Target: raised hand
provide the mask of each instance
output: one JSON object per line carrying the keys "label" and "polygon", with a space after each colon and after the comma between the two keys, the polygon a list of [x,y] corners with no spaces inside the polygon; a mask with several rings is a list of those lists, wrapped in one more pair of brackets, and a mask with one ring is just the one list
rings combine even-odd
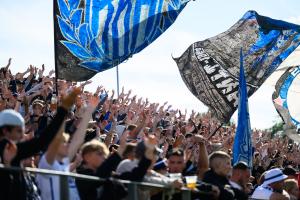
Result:
{"label": "raised hand", "polygon": [[94,108],[96,108],[98,106],[99,102],[99,98],[94,96],[89,96],[88,100],[88,104]]}
{"label": "raised hand", "polygon": [[55,70],[51,70],[49,73],[49,77],[51,77],[54,73],[55,75]]}
{"label": "raised hand", "polygon": [[29,70],[31,75],[33,75],[35,71],[35,69],[33,65],[30,65],[30,66]]}
{"label": "raised hand", "polygon": [[142,97],[138,99],[138,103],[136,104],[140,105],[142,100]]}
{"label": "raised hand", "polygon": [[112,100],[115,94],[115,91],[113,89],[112,92],[111,98]]}
{"label": "raised hand", "polygon": [[8,63],[9,66],[11,63],[12,58],[9,58]]}
{"label": "raised hand", "polygon": [[102,92],[103,88],[102,84],[101,86],[98,86],[95,93],[97,95],[101,94],[99,93]]}
{"label": "raised hand", "polygon": [[137,95],[136,95],[132,97],[132,101],[135,101],[137,97]]}
{"label": "raised hand", "polygon": [[179,134],[176,138],[175,142],[173,146],[175,147],[173,148],[180,147],[178,146],[182,145],[183,142],[185,138],[183,134]]}
{"label": "raised hand", "polygon": [[11,62],[12,58],[9,58],[7,66],[6,65],[5,70],[9,70],[8,69],[11,64]]}
{"label": "raised hand", "polygon": [[186,149],[184,155],[185,155],[184,162],[186,163],[190,160],[191,160],[193,154],[193,150],[191,149]]}
{"label": "raised hand", "polygon": [[62,107],[63,107],[67,110],[69,110],[75,102],[77,97],[81,92],[81,89],[79,88],[74,88],[70,94],[65,97],[62,98]]}
{"label": "raised hand", "polygon": [[125,150],[127,141],[128,133],[126,130],[121,136],[120,139],[120,145],[118,149],[118,152],[120,156],[122,156],[124,151]]}
{"label": "raised hand", "polygon": [[42,69],[39,69],[38,72],[39,78],[42,78],[45,68],[44,64],[42,64]]}
{"label": "raised hand", "polygon": [[206,139],[201,135],[194,135],[193,137],[193,141],[196,143],[205,143]]}

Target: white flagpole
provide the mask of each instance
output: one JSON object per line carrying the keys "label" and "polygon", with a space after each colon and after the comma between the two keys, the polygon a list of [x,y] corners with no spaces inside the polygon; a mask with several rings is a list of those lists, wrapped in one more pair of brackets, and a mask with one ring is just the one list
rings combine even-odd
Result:
{"label": "white flagpole", "polygon": [[119,98],[119,71],[118,67],[119,63],[116,65],[116,69],[117,83],[117,94]]}

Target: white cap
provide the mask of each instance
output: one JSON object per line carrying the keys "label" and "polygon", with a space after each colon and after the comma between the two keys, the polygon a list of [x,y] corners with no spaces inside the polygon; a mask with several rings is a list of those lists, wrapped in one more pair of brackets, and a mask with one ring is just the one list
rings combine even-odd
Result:
{"label": "white cap", "polygon": [[1,112],[0,113],[0,127],[7,126],[18,126],[24,128],[25,124],[24,119],[21,114],[11,109],[7,109]]}
{"label": "white cap", "polygon": [[263,186],[267,186],[272,183],[276,183],[275,182],[286,180],[285,179],[289,177],[285,175],[284,175],[282,171],[278,168],[273,168],[275,169],[272,169],[266,172],[265,176],[263,177],[265,178],[264,181]]}

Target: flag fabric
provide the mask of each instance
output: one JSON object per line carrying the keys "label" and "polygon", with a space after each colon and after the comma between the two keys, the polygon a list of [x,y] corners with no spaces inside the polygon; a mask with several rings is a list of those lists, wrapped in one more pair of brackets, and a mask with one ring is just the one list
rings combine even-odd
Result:
{"label": "flag fabric", "polygon": [[233,164],[235,164],[241,161],[246,162],[250,168],[251,166],[252,168],[252,149],[251,130],[249,113],[248,108],[248,102],[247,87],[243,64],[243,55],[242,50],[241,48],[240,57],[240,72],[239,77],[238,106],[238,123],[234,140],[233,149]]}
{"label": "flag fabric", "polygon": [[185,51],[181,57],[173,59],[176,61],[183,80],[191,92],[201,101],[208,106],[213,115],[222,122],[228,122],[238,106],[238,88],[239,66],[239,53],[240,47],[243,47],[244,53],[245,72],[248,86],[248,98],[252,95],[276,69],[300,44],[300,26],[282,21],[276,20],[260,15],[254,11],[248,11],[241,19],[228,30],[214,37],[194,43]]}
{"label": "flag fabric", "polygon": [[149,45],[170,27],[174,22],[189,0],[92,0],[54,0],[55,56],[56,66],[58,78],[67,80],[82,81],[90,78],[97,73],[111,68],[119,64],[130,57],[134,54],[139,52]]}
{"label": "flag fabric", "polygon": [[[272,96],[273,102],[276,109],[279,114],[285,123],[288,127],[292,127],[292,124],[298,129],[300,128],[300,109],[298,101],[296,99],[293,101],[288,101],[289,98],[288,98],[290,94],[298,91],[292,91],[290,90],[295,83],[297,78],[299,78],[300,70],[300,66],[296,66],[294,67],[289,67],[281,76],[276,83],[275,88],[275,90]],[[289,107],[293,107],[292,111]],[[292,123],[288,125],[288,121]]]}

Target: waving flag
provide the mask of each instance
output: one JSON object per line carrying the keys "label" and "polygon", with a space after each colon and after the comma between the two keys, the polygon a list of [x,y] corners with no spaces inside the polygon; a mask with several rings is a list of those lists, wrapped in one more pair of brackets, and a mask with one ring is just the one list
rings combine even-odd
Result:
{"label": "waving flag", "polygon": [[[286,125],[286,126],[291,127],[293,125],[299,129],[300,127],[300,109],[298,101],[299,97],[293,101],[289,101],[289,96],[293,94],[294,93],[296,93],[296,96],[299,96],[298,91],[295,91],[291,90],[292,86],[295,84],[297,79],[299,84],[300,65],[295,67],[289,67],[281,76],[277,82],[275,88],[276,89],[272,97],[274,104],[275,108],[282,118]],[[291,106],[294,109],[290,109]]]}
{"label": "waving flag", "polygon": [[239,83],[238,102],[239,100],[238,107],[238,123],[235,137],[233,147],[233,163],[235,164],[241,161],[243,161],[247,163],[249,167],[252,167],[252,150],[251,131],[250,120],[249,116],[248,105],[247,86],[244,72],[243,61],[242,49],[241,48],[240,57],[240,72]]}
{"label": "waving flag", "polygon": [[150,44],[172,25],[189,0],[54,0],[55,45],[56,65],[58,77],[62,79],[80,81],[88,79],[97,73],[111,68],[117,65],[142,50]]}
{"label": "waving flag", "polygon": [[177,63],[180,73],[189,90],[201,101],[208,106],[217,119],[223,122],[228,122],[238,106],[238,88],[239,66],[239,51],[242,46],[245,53],[244,58],[245,73],[248,85],[248,97],[250,97],[288,56],[300,43],[300,26],[282,21],[272,19],[267,17],[261,16],[254,11],[248,11],[242,18],[227,31],[209,39],[192,44],[182,56],[175,59]]}

